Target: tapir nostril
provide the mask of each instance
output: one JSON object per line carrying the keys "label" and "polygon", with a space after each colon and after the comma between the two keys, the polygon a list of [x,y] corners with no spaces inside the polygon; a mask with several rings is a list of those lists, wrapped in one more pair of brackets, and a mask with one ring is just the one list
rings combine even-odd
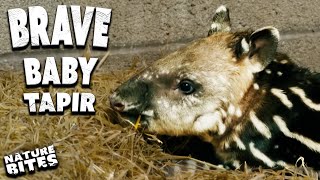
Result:
{"label": "tapir nostril", "polygon": [[111,107],[116,110],[120,112],[121,112],[125,109],[125,105],[121,103],[116,101],[111,97],[109,97]]}
{"label": "tapir nostril", "polygon": [[113,103],[113,108],[118,111],[121,112],[124,110],[125,107],[126,106],[120,103],[115,103],[114,105]]}

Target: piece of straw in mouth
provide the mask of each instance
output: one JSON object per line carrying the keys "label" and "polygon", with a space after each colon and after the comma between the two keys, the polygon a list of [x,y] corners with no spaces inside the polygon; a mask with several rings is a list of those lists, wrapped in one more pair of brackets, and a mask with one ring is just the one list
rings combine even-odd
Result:
{"label": "piece of straw in mouth", "polygon": [[139,115],[137,120],[134,126],[135,130],[137,130],[140,125],[141,117],[141,115]]}

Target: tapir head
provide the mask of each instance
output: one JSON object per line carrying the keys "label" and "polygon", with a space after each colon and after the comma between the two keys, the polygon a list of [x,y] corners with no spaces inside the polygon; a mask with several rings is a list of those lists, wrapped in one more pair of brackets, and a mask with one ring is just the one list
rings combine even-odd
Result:
{"label": "tapir head", "polygon": [[237,106],[248,89],[252,84],[254,78],[254,74],[263,70],[274,59],[279,39],[279,34],[278,30],[272,27],[265,27],[252,32],[230,32],[230,23],[228,11],[226,7],[222,6],[217,9],[213,18],[213,22],[209,31],[209,36],[192,43],[188,46],[173,53],[157,61],[151,66],[146,69],[118,87],[110,97],[111,107],[118,111],[134,123],[139,115],[141,115],[141,127],[147,131],[159,134],[176,135],[197,135],[208,131],[222,134],[228,128],[223,120],[228,116],[241,116],[242,112]]}

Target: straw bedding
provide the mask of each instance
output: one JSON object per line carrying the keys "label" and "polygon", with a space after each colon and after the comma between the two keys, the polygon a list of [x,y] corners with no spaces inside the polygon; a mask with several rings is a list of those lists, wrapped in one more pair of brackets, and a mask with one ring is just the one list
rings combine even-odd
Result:
{"label": "straw bedding", "polygon": [[[32,89],[26,88],[23,74],[0,71],[0,156],[2,160],[4,155],[22,151],[31,150],[53,144],[56,150],[59,163],[58,169],[37,172],[29,176],[29,174],[19,177],[19,179],[165,179],[164,173],[161,170],[162,167],[172,164],[172,159],[181,159],[180,157],[167,154],[163,151],[158,143],[148,143],[141,133],[135,131],[133,127],[123,127],[117,124],[112,123],[115,117],[110,111],[108,100],[108,95],[110,91],[138,70],[131,70],[112,73],[95,73],[92,79],[90,88],[83,88],[78,85],[73,88],[42,88]],[[55,92],[91,92],[96,96],[95,115],[72,115],[69,110],[62,115],[29,115],[27,105],[23,103],[22,98],[23,92],[47,92],[51,92],[55,98]],[[206,171],[197,171],[193,176],[187,173],[183,173],[175,177],[170,178],[175,179],[263,179],[304,178],[308,179],[316,176],[313,172],[303,167],[277,171],[265,169],[258,169],[254,170],[247,168],[243,170],[229,171],[221,169]],[[0,179],[6,179],[7,177],[2,163],[0,163]]]}

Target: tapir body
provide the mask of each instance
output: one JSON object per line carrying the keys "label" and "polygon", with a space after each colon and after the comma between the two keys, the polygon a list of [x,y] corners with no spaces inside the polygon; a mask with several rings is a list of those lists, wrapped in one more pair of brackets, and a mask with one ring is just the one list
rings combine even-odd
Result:
{"label": "tapir body", "polygon": [[178,136],[195,136],[212,146],[212,156],[216,156],[224,165],[237,168],[245,162],[250,166],[283,167],[289,164],[295,164],[298,158],[303,157],[308,166],[320,169],[320,125],[320,74],[311,72],[307,69],[298,66],[290,60],[287,56],[276,51],[280,37],[278,30],[273,27],[265,27],[254,31],[236,32],[231,32],[228,9],[222,6],[216,10],[208,37],[198,40],[183,48],[157,61],[151,66],[118,87],[110,97],[111,106],[128,118],[134,123],[138,116],[141,115],[141,130],[161,135]]}

